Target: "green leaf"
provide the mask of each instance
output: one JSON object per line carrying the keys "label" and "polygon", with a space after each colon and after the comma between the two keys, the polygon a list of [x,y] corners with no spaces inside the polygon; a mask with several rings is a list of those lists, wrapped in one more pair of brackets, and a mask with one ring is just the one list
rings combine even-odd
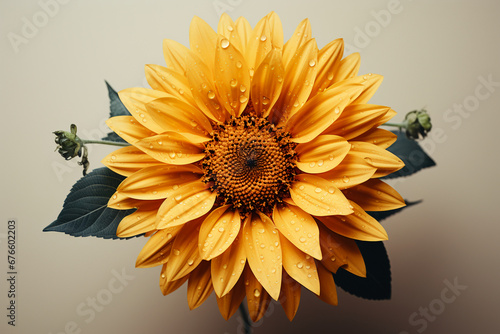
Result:
{"label": "green leaf", "polygon": [[355,240],[363,256],[365,263],[367,273],[365,278],[357,276],[341,268],[338,269],[337,273],[333,274],[336,285],[340,287],[345,291],[358,297],[366,299],[379,300],[386,300],[391,298],[391,275],[390,264],[388,256],[382,241],[375,242],[361,241]]}
{"label": "green leaf", "polygon": [[[118,93],[111,87],[107,81],[105,81],[108,90],[108,94],[110,101],[110,117],[121,116],[131,116],[130,112],[126,108],[119,98]],[[126,142],[114,132],[111,132],[101,139],[105,140],[119,142]]]}
{"label": "green leaf", "polygon": [[398,137],[396,142],[387,149],[389,151],[397,156],[405,163],[405,167],[396,172],[389,174],[383,178],[393,178],[409,176],[425,168],[431,167],[436,165],[433,159],[425,153],[417,141],[413,140],[407,138],[405,133],[398,131],[393,131]]}
{"label": "green leaf", "polygon": [[382,220],[388,218],[388,217],[397,213],[407,208],[420,203],[423,201],[421,200],[416,201],[412,202],[407,200],[405,200],[406,206],[397,209],[384,211],[368,211],[367,213],[378,221],[380,222]]}
{"label": "green leaf", "polygon": [[75,236],[79,236],[83,237],[92,236],[108,239],[117,239],[116,232],[119,222],[126,216],[134,212],[136,209],[122,210],[111,209],[106,206],[109,199],[115,192],[117,187],[125,178],[105,167],[95,170],[83,177],[75,183],[64,202],[62,210],[56,220],[46,227],[43,231],[46,232],[50,231],[61,232]]}

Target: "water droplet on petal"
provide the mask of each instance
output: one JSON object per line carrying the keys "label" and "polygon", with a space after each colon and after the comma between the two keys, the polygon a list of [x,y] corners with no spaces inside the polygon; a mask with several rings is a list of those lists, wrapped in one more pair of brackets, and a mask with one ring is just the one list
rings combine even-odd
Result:
{"label": "water droplet on petal", "polygon": [[316,61],[313,59],[312,58],[309,62],[309,66],[312,67],[314,67],[316,65]]}
{"label": "water droplet on petal", "polygon": [[266,42],[267,37],[264,35],[263,34],[260,38],[260,40],[264,42],[265,40]]}
{"label": "water droplet on petal", "polygon": [[318,164],[319,168],[320,167],[324,164],[324,161],[323,160],[319,160],[317,164]]}
{"label": "water droplet on petal", "polygon": [[347,176],[343,176],[343,181],[344,183],[348,183],[350,180],[351,179]]}
{"label": "water droplet on petal", "polygon": [[231,87],[236,87],[236,86],[238,82],[236,79],[232,79],[230,82]]}
{"label": "water droplet on petal", "polygon": [[180,254],[180,250],[178,249],[173,249],[173,251],[174,255],[178,256]]}
{"label": "water droplet on petal", "polygon": [[306,238],[304,237],[300,237],[299,241],[303,243],[306,242]]}
{"label": "water droplet on petal", "polygon": [[225,39],[222,39],[220,44],[223,49],[224,49],[228,48],[230,44],[229,40]]}
{"label": "water droplet on petal", "polygon": [[215,98],[215,94],[214,92],[210,90],[211,91],[208,91],[207,95],[209,99],[213,99]]}
{"label": "water droplet on petal", "polygon": [[242,93],[246,91],[246,87],[243,85],[241,85],[240,88],[240,90]]}
{"label": "water droplet on petal", "polygon": [[236,63],[236,67],[239,68],[243,67],[242,66],[242,65],[241,61],[237,61]]}
{"label": "water droplet on petal", "polygon": [[302,269],[303,268],[303,264],[300,262],[296,264],[297,268]]}
{"label": "water droplet on petal", "polygon": [[247,97],[243,95],[241,95],[239,99],[240,103],[245,103],[247,101]]}
{"label": "water droplet on petal", "polygon": [[329,188],[328,192],[331,194],[333,194],[335,192],[335,188]]}
{"label": "water droplet on petal", "polygon": [[316,193],[319,193],[323,190],[321,188],[317,187],[315,190]]}

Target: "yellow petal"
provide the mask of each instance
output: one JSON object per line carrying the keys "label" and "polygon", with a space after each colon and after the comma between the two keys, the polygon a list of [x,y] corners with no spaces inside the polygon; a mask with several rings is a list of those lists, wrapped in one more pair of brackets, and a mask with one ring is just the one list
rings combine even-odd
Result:
{"label": "yellow petal", "polygon": [[284,125],[288,119],[294,115],[306,102],[310,95],[317,72],[316,64],[317,62],[317,47],[315,39],[311,39],[302,46],[292,58],[286,68],[282,92],[271,113],[271,121],[279,126]]}
{"label": "yellow petal", "polygon": [[164,199],[170,196],[178,187],[194,181],[200,179],[203,173],[201,169],[192,164],[179,166],[164,164],[145,168],[133,174],[124,180],[117,189],[117,192],[124,195],[132,198],[148,200]]}
{"label": "yellow petal", "polygon": [[136,208],[141,206],[145,202],[142,200],[137,200],[121,194],[117,192],[115,192],[108,201],[107,206],[110,208],[121,210]]}
{"label": "yellow petal", "polygon": [[245,296],[245,287],[243,278],[241,278],[234,287],[234,288],[224,295],[222,297],[216,296],[218,306],[221,314],[225,320],[229,320],[239,308]]}
{"label": "yellow petal", "polygon": [[127,146],[119,149],[109,154],[101,161],[104,165],[112,170],[117,173],[124,176],[129,176],[138,171],[144,168],[162,164],[162,163],[146,154],[142,151],[138,149],[134,146]]}
{"label": "yellow petal", "polygon": [[121,220],[116,232],[116,235],[121,238],[131,237],[148,232],[155,230],[155,223],[157,211],[163,201],[159,200],[160,201],[144,201],[144,203],[139,206],[138,210],[131,214],[125,217]]}
{"label": "yellow petal", "polygon": [[[209,212],[213,207],[217,194],[211,191],[209,185],[200,181],[194,181],[176,189],[171,194],[163,203],[158,212],[157,219],[157,224],[156,228],[159,229],[181,225],[200,217]],[[197,237],[195,242],[198,242]]]}
{"label": "yellow petal", "polygon": [[344,138],[333,135],[320,135],[311,141],[303,144],[298,144],[295,150],[298,157],[296,165],[299,169],[305,172],[314,174],[326,172],[336,167],[344,158],[350,150],[350,145]]}
{"label": "yellow petal", "polygon": [[203,159],[205,155],[202,145],[192,143],[185,137],[175,132],[167,132],[162,134],[146,138],[135,143],[135,146],[159,161],[175,165],[186,165]]}
{"label": "yellow petal", "polygon": [[258,214],[252,213],[245,221],[243,228],[243,234],[246,253],[251,270],[265,289],[273,299],[277,300],[279,296],[281,284],[282,264],[280,242],[278,232],[271,219],[265,215],[259,212]]}
{"label": "yellow petal", "polygon": [[173,131],[185,136],[191,143],[200,143],[209,141],[211,139],[210,134],[213,130],[209,121],[199,109],[176,98],[159,98],[147,104],[146,107],[155,122],[162,127],[164,131]]}
{"label": "yellow petal", "polygon": [[337,295],[336,288],[333,276],[330,271],[325,268],[323,264],[318,261],[317,266],[318,274],[320,282],[320,293],[319,298],[323,301],[331,305],[338,305],[338,300]]}
{"label": "yellow petal", "polygon": [[216,88],[211,71],[214,65],[208,66],[202,62],[200,58],[191,53],[186,59],[186,66],[187,64],[186,74],[193,96],[199,109],[209,118],[218,123],[222,123],[229,119],[229,114],[226,110],[221,101]]}
{"label": "yellow petal", "polygon": [[149,136],[157,134],[156,133],[138,123],[136,119],[132,116],[116,116],[108,119],[106,123],[111,130],[112,130],[128,143],[133,144],[138,141]]}
{"label": "yellow petal", "polygon": [[350,153],[354,155],[364,159],[370,165],[378,169],[372,177],[377,178],[385,176],[398,170],[404,167],[404,163],[395,155],[390,152],[370,143],[354,141],[351,141],[351,149]]}
{"label": "yellow petal", "polygon": [[[247,266],[245,269],[245,289],[246,293],[249,316],[253,322],[260,320],[266,311],[271,301],[271,297],[262,286],[254,275],[251,269]],[[281,277],[279,283],[281,286]]]}
{"label": "yellow petal", "polygon": [[334,216],[318,217],[319,220],[328,228],[336,233],[352,239],[367,241],[379,241],[388,239],[387,233],[380,223],[375,219],[369,215],[358,205],[354,201],[349,201],[353,207],[354,213],[349,215],[341,216]]}
{"label": "yellow petal", "polygon": [[250,78],[249,71],[245,59],[241,53],[233,46],[229,40],[222,36],[218,36],[215,63],[215,79],[217,90],[220,96],[219,100],[230,114],[236,117],[240,116],[247,105],[250,94]]}
{"label": "yellow petal", "polygon": [[268,53],[272,50],[271,33],[268,21],[266,17],[263,17],[257,24],[253,30],[248,41],[245,53],[245,59],[246,59],[250,74],[252,78],[254,73],[265,58]]}
{"label": "yellow petal", "polygon": [[327,91],[318,94],[307,102],[302,108],[289,119],[286,125],[286,129],[292,134],[292,141],[298,143],[303,143],[308,142],[314,139],[333,123],[340,115],[345,107],[350,103],[347,93],[338,94]]}
{"label": "yellow petal", "polygon": [[191,52],[188,48],[181,44],[173,40],[165,39],[163,42],[163,51],[165,60],[167,67],[173,71],[177,72],[184,75],[188,66],[186,63],[186,56]]}
{"label": "yellow petal", "polygon": [[210,268],[210,262],[206,261],[202,261],[190,275],[189,277],[187,291],[187,298],[190,311],[198,307],[209,297],[213,290],[211,279]]}
{"label": "yellow petal", "polygon": [[320,287],[316,267],[314,258],[301,251],[285,238],[282,235],[281,240],[283,252],[283,266],[285,270],[292,278],[311,291],[316,294],[320,293]]}
{"label": "yellow petal", "polygon": [[334,76],[340,64],[344,49],[344,43],[342,38],[333,41],[329,43],[319,51],[318,56],[318,72],[311,92],[311,96],[313,96],[329,87],[333,81]]}
{"label": "yellow petal", "polygon": [[204,260],[209,260],[222,254],[232,243],[237,238],[241,223],[239,211],[236,209],[232,210],[230,205],[226,205],[212,211],[204,221],[201,227],[199,237],[199,248],[200,254]]}
{"label": "yellow petal", "polygon": [[227,13],[223,13],[219,20],[217,32],[218,35],[223,36],[242,54],[244,54],[243,52],[242,43],[239,35],[236,29],[235,23],[233,21]]}
{"label": "yellow petal", "polygon": [[278,15],[273,11],[266,16],[267,20],[268,18],[268,22],[270,29],[271,35],[271,39],[272,47],[275,49],[283,49],[284,38],[283,34],[283,30],[281,21]]}
{"label": "yellow petal", "polygon": [[146,109],[145,105],[155,99],[170,96],[169,94],[159,91],[143,88],[130,88],[121,91],[118,93],[120,99],[131,114],[137,121],[137,122],[155,133],[161,133],[162,129],[151,117]]}
{"label": "yellow petal", "polygon": [[195,54],[211,69],[215,61],[215,47],[217,39],[217,34],[205,21],[198,17],[194,16],[191,22],[189,32],[190,50]]}
{"label": "yellow petal", "polygon": [[284,271],[283,274],[283,280],[281,292],[279,300],[289,320],[292,321],[297,311],[300,302],[301,292],[301,285],[294,280]]}
{"label": "yellow petal", "polygon": [[299,49],[307,42],[311,39],[312,32],[309,19],[304,19],[298,26],[292,36],[285,44],[283,50],[283,61],[285,68],[288,71],[287,67],[290,62]]}
{"label": "yellow petal", "polygon": [[162,66],[149,64],[145,66],[145,72],[146,78],[150,86],[155,90],[161,91],[171,95],[176,98],[184,102],[193,106],[197,106],[192,96],[189,85],[184,73],[180,73],[168,68]]}
{"label": "yellow petal", "polygon": [[352,239],[347,238],[335,233],[320,225],[320,239],[323,256],[322,263],[328,270],[335,273],[339,267],[343,267],[346,270],[360,277],[366,277],[366,270],[363,258],[355,241]]}
{"label": "yellow petal", "polygon": [[379,120],[389,111],[389,107],[367,104],[356,104],[354,105],[350,105],[345,108],[342,114],[330,127],[325,130],[324,134],[331,134],[341,136],[348,140],[350,140],[370,130],[379,126]]}
{"label": "yellow petal", "polygon": [[251,26],[247,20],[243,17],[239,17],[236,21],[235,24],[236,30],[239,36],[241,43],[242,46],[240,50],[243,55],[245,55],[248,42],[252,33],[252,29]]}
{"label": "yellow petal", "polygon": [[280,95],[283,84],[284,70],[281,58],[281,52],[275,49],[270,51],[257,70],[252,81],[251,98],[256,115],[260,117],[267,117]]}
{"label": "yellow petal", "polygon": [[198,250],[198,241],[196,237],[198,235],[200,226],[201,220],[197,220],[184,225],[175,238],[173,242],[171,253],[168,260],[166,271],[166,277],[168,281],[173,281],[181,278],[192,272],[201,262],[202,260]]}
{"label": "yellow petal", "polygon": [[172,228],[166,229],[158,231],[150,237],[148,241],[142,249],[136,260],[136,268],[146,268],[164,264],[167,262],[171,252],[172,245],[172,241],[181,229],[181,227],[174,227]]}
{"label": "yellow petal", "polygon": [[378,121],[382,123],[380,124],[383,124],[389,121],[390,120],[397,114],[394,110],[391,109],[386,113],[387,114]]}
{"label": "yellow petal", "polygon": [[318,176],[328,181],[332,182],[334,186],[341,190],[344,189],[349,188],[362,183],[370,179],[377,169],[369,164],[363,159],[348,153],[346,156],[338,166],[332,170],[325,173],[318,174]]}
{"label": "yellow petal", "polygon": [[353,77],[357,75],[359,70],[360,64],[360,54],[356,52],[346,57],[341,61],[332,81],[333,82],[339,82]]}
{"label": "yellow petal", "polygon": [[355,81],[362,83],[365,87],[364,91],[351,103],[358,104],[367,103],[374,94],[382,82],[383,80],[383,76],[375,74],[370,74],[361,76],[354,77]]}
{"label": "yellow petal", "polygon": [[296,175],[296,180],[292,185],[290,191],[291,197],[300,208],[310,214],[317,216],[340,215],[344,215],[353,213],[352,209],[348,201],[339,189],[336,188],[331,182],[314,175],[304,174]]}
{"label": "yellow petal", "polygon": [[218,297],[224,296],[232,291],[233,287],[236,289],[235,285],[240,277],[245,267],[246,259],[245,247],[242,235],[242,230],[226,251],[219,256],[211,260],[211,267],[214,289]]}
{"label": "yellow petal", "polygon": [[378,179],[372,179],[361,184],[349,189],[344,192],[347,198],[357,203],[366,211],[381,211],[398,209],[406,205],[405,204],[404,200],[398,192],[386,183]]}
{"label": "yellow petal", "polygon": [[319,243],[319,232],[316,221],[307,213],[298,207],[284,203],[274,206],[272,217],[276,226],[283,236],[299,249],[303,252],[317,259],[321,259],[321,251]]}
{"label": "yellow petal", "polygon": [[187,275],[177,280],[172,281],[168,281],[166,278],[167,264],[164,264],[162,268],[160,279],[160,287],[163,294],[163,295],[167,295],[175,291],[185,283],[189,277],[189,275]]}
{"label": "yellow petal", "polygon": [[394,133],[385,129],[375,128],[361,135],[354,138],[355,141],[362,141],[371,143],[380,147],[386,149],[392,145],[397,139],[397,135]]}

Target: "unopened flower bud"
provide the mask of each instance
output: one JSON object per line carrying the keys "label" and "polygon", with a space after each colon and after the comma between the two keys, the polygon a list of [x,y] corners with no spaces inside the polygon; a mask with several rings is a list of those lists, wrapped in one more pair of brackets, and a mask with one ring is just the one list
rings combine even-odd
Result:
{"label": "unopened flower bud", "polygon": [[58,145],[56,148],[59,154],[67,160],[69,160],[77,156],[82,157],[82,161],[78,163],[84,167],[83,174],[85,175],[89,165],[89,162],[87,156],[87,150],[81,139],[76,135],[77,131],[77,128],[75,124],[71,124],[70,131],[72,132],[60,131],[56,131],[52,132],[56,135],[55,141]]}
{"label": "unopened flower bud", "polygon": [[406,124],[406,134],[408,138],[413,139],[419,139],[419,136],[422,136],[422,139],[426,137],[428,132],[431,130],[432,126],[430,117],[425,109],[420,110],[415,110],[408,113],[405,117],[404,123]]}

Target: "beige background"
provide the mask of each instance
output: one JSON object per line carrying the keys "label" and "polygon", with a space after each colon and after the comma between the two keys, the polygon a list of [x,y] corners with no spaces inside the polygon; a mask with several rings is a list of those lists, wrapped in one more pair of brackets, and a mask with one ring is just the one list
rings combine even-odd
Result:
{"label": "beige background", "polygon": [[[287,40],[301,19],[309,17],[319,47],[338,37],[361,52],[361,72],[383,73],[385,81],[371,102],[389,105],[401,113],[395,119],[400,120],[407,111],[427,106],[434,125],[433,135],[422,143],[439,165],[393,185],[407,198],[425,202],[383,222],[391,239],[385,243],[391,259],[393,279],[393,299],[381,302],[365,301],[339,291],[339,307],[329,306],[305,291],[296,318],[291,324],[277,304],[255,328],[254,333],[419,333],[499,333],[498,315],[500,292],[498,194],[498,139],[500,88],[498,84],[487,90],[478,78],[500,82],[500,6],[498,1],[402,1],[388,23],[378,24],[373,14],[390,7],[390,0],[343,1],[209,0],[189,1],[71,1],[49,9],[53,17],[43,14],[41,3],[54,3],[48,0],[3,0],[0,4],[0,76],[2,183],[0,221],[0,328],[2,333],[228,333],[241,333],[238,315],[226,322],[219,314],[213,294],[198,310],[188,311],[184,287],[168,297],[163,297],[158,287],[159,269],[134,269],[135,258],[146,240],[110,241],[93,238],[75,238],[58,233],[41,233],[42,228],[55,219],[71,186],[82,174],[75,161],[67,164],[55,153],[52,132],[76,123],[80,133],[92,137],[101,136],[106,129],[101,125],[109,112],[104,78],[118,90],[144,84],[143,66],[148,63],[162,64],[162,38],[172,38],[188,46],[188,29],[191,18],[197,14],[215,28],[219,17],[214,6],[223,4],[234,19],[243,14],[253,25],[272,9],[281,16]],[[6,224],[10,217],[18,220],[18,315],[16,328],[6,326]],[[438,306],[445,282],[455,280],[468,287],[423,327],[422,320],[416,324],[408,322],[410,315],[421,307]],[[15,48],[9,39],[9,32],[22,37],[25,21],[40,23],[37,31],[24,31],[29,37]],[[111,148],[99,147],[91,151],[91,168],[96,168]],[[97,297],[106,303],[92,320],[87,301]],[[113,279],[113,271],[123,272],[133,278],[123,287]],[[464,104],[469,110],[461,114],[449,108]],[[366,29],[372,36],[362,40],[360,33]]]}

